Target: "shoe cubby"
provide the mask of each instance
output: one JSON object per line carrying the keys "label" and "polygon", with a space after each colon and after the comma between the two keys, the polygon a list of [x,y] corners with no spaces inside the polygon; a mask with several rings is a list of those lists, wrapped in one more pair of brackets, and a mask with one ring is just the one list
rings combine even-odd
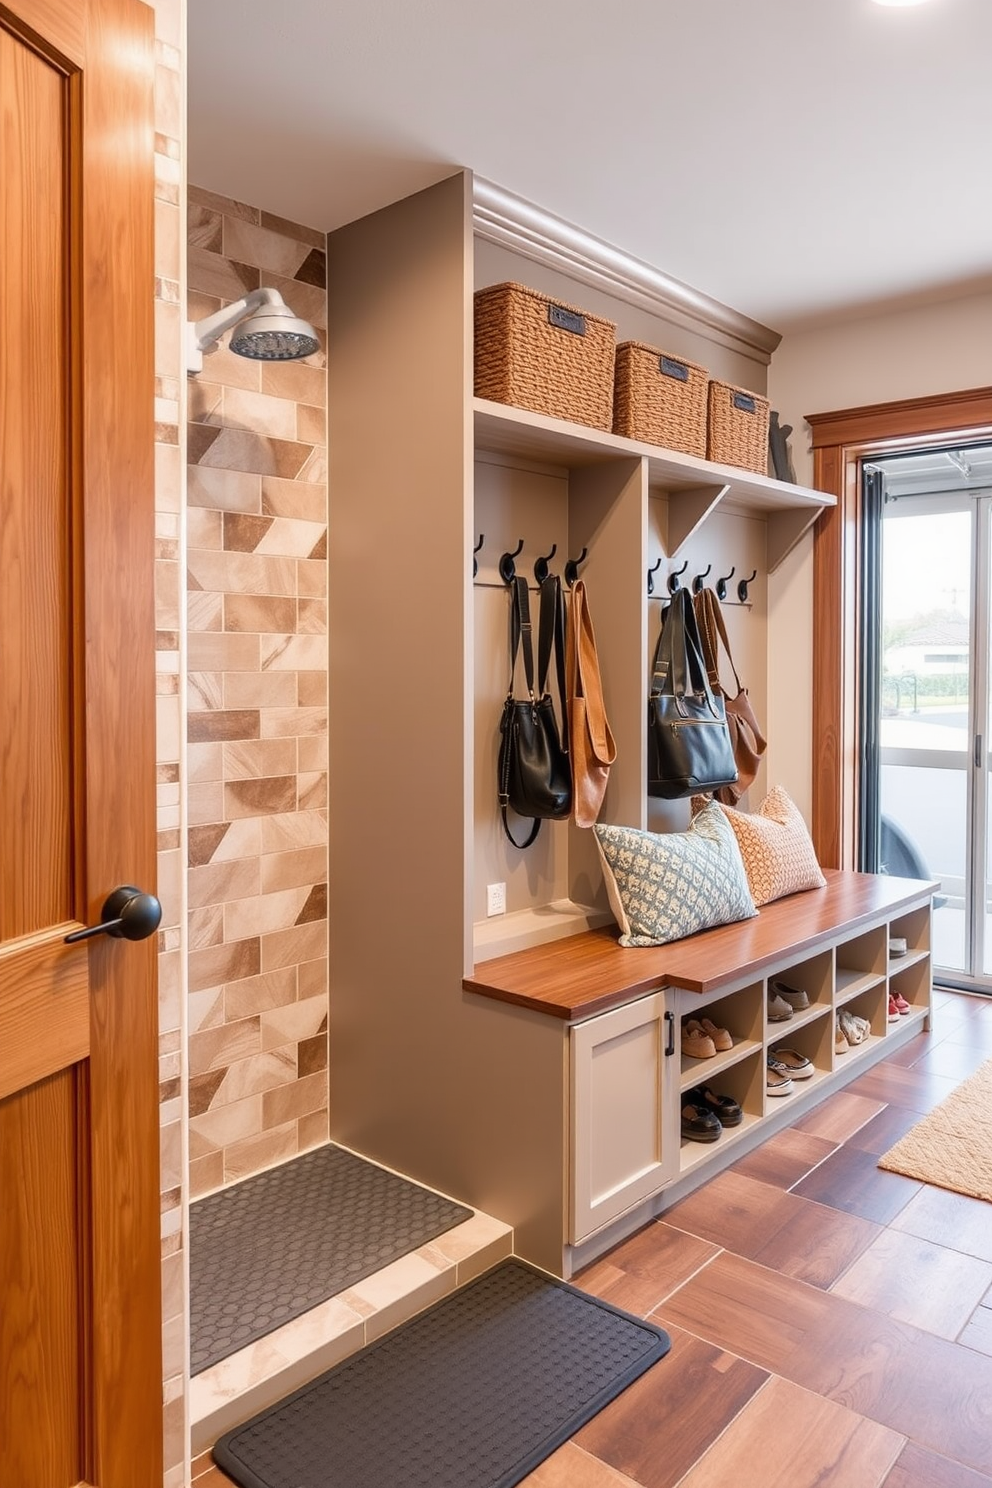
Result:
{"label": "shoe cubby", "polygon": [[888,930],[888,939],[904,939],[908,948],[904,953],[896,954],[888,953],[888,969],[890,977],[898,974],[915,962],[920,962],[930,956],[931,915],[928,909],[920,909],[908,913],[891,921]]}
{"label": "shoe cubby", "polygon": [[681,994],[679,1001],[680,1026],[676,1035],[681,1045],[682,1031],[691,1023],[703,1025],[704,1020],[729,1033],[734,1046],[728,1050],[718,1050],[714,1056],[701,1058],[681,1052],[680,1090],[701,1083],[710,1083],[717,1074],[730,1068],[753,1053],[760,1052],[763,1046],[764,984],[760,982],[749,985],[733,994],[708,1002],[703,1002],[689,994]]}
{"label": "shoe cubby", "polygon": [[[913,960],[909,955],[896,959],[888,980],[889,992],[901,996],[910,1006],[912,1012],[929,1013],[931,989],[931,969],[929,955],[919,950]],[[901,1024],[908,1015],[903,1014],[900,1018]]]}
{"label": "shoe cubby", "polygon": [[888,926],[882,925],[860,935],[842,941],[835,947],[835,1006],[840,1008],[869,990],[878,987],[886,978],[888,957],[887,952]]}
{"label": "shoe cubby", "polygon": [[834,1054],[834,1068],[840,1068],[842,1064],[846,1065],[885,1036],[887,1030],[888,992],[887,985],[883,980],[849,998],[837,1011],[841,1014],[846,1013],[868,1021],[870,1028],[868,1036],[858,1043],[853,1044],[848,1050]]}
{"label": "shoe cubby", "polygon": [[[769,1000],[780,985],[806,993],[810,1005],[806,1009],[795,1009],[790,1018],[774,1022],[767,1014],[767,1037],[777,1036],[777,1030],[784,1028],[796,1028],[809,1021],[815,1020],[833,1006],[833,987],[834,965],[832,953],[828,950],[769,975],[766,985]],[[790,998],[782,996],[787,1003]]]}
{"label": "shoe cubby", "polygon": [[685,1174],[718,1150],[725,1150],[728,1145],[735,1144],[762,1120],[764,1112],[764,1061],[761,1049],[754,1048],[734,1064],[712,1074],[704,1067],[708,1061],[695,1061],[700,1067],[697,1080],[680,1090],[680,1105],[685,1103],[684,1097],[696,1086],[706,1085],[719,1096],[728,1096],[740,1106],[743,1117],[738,1125],[725,1127],[715,1142],[703,1142],[682,1136],[679,1156],[680,1174]]}
{"label": "shoe cubby", "polygon": [[817,1078],[830,1072],[833,1066],[833,1016],[829,1008],[821,1008],[813,1011],[813,1016],[800,1023],[798,1017],[785,1023],[774,1025],[769,1031],[767,1042],[767,1052],[774,1055],[776,1048],[792,1049],[809,1060],[814,1068],[813,1076],[794,1082],[803,1089],[811,1088]]}

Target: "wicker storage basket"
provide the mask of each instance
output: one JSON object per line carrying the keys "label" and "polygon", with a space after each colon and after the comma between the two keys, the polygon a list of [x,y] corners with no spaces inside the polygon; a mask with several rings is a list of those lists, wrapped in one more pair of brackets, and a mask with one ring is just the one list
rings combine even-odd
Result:
{"label": "wicker storage basket", "polygon": [[707,456],[712,461],[767,474],[768,460],[769,400],[747,390],[713,380],[709,386]]}
{"label": "wicker storage basket", "polygon": [[705,457],[706,445],[708,372],[702,367],[641,342],[629,341],[616,346],[613,433],[673,450]]}
{"label": "wicker storage basket", "polygon": [[616,325],[510,281],[479,290],[474,297],[474,382],[475,396],[610,431],[612,424],[613,377]]}

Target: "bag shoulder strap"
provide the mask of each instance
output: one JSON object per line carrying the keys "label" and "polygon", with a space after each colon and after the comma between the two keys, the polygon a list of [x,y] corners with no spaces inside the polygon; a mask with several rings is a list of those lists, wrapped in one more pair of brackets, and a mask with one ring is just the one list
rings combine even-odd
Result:
{"label": "bag shoulder strap", "polygon": [[705,663],[711,686],[720,687],[719,676],[719,646],[722,642],[739,694],[742,688],[733,657],[719,599],[712,589],[704,588],[694,596],[693,605],[699,628]]}
{"label": "bag shoulder strap", "polygon": [[511,609],[509,662],[510,668],[507,696],[512,698],[514,687],[514,679],[518,649],[522,649],[526,683],[529,696],[534,698],[534,663],[528,589],[526,578],[516,575],[513,582],[513,596]]}
{"label": "bag shoulder strap", "polygon": [[567,755],[569,751],[565,674],[564,603],[560,577],[550,573],[540,585],[539,637],[538,644],[538,695],[543,696],[547,691],[547,678],[552,650],[555,656],[556,677],[561,721],[560,737],[563,751]]}
{"label": "bag shoulder strap", "polygon": [[678,589],[662,617],[661,632],[656,646],[652,671],[651,696],[664,692],[682,698],[688,693],[706,696],[712,708],[713,698],[704,662],[698,629],[690,595],[685,589]]}
{"label": "bag shoulder strap", "polygon": [[566,692],[569,703],[575,698],[582,697],[586,705],[586,723],[595,758],[603,765],[614,764],[617,751],[605,710],[601,677],[593,627],[588,608],[584,581],[578,579],[572,588],[566,643]]}

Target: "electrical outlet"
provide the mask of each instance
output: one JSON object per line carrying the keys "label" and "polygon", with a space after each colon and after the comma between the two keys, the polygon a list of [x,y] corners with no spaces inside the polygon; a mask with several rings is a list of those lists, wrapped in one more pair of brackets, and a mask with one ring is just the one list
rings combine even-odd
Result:
{"label": "electrical outlet", "polygon": [[487,916],[491,917],[506,914],[506,887],[505,882],[487,885]]}

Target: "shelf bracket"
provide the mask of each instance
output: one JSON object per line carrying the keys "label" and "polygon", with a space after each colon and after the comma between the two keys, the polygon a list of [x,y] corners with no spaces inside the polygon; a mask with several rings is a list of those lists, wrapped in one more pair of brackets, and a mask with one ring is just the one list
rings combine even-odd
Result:
{"label": "shelf bracket", "polygon": [[672,491],[669,497],[668,527],[670,551],[667,556],[672,559],[678,556],[681,548],[693,535],[714,509],[730,490],[729,483],[692,486]]}
{"label": "shelf bracket", "polygon": [[766,549],[768,572],[772,573],[780,565],[806,532],[817,520],[824,507],[803,507],[769,512],[767,520]]}

